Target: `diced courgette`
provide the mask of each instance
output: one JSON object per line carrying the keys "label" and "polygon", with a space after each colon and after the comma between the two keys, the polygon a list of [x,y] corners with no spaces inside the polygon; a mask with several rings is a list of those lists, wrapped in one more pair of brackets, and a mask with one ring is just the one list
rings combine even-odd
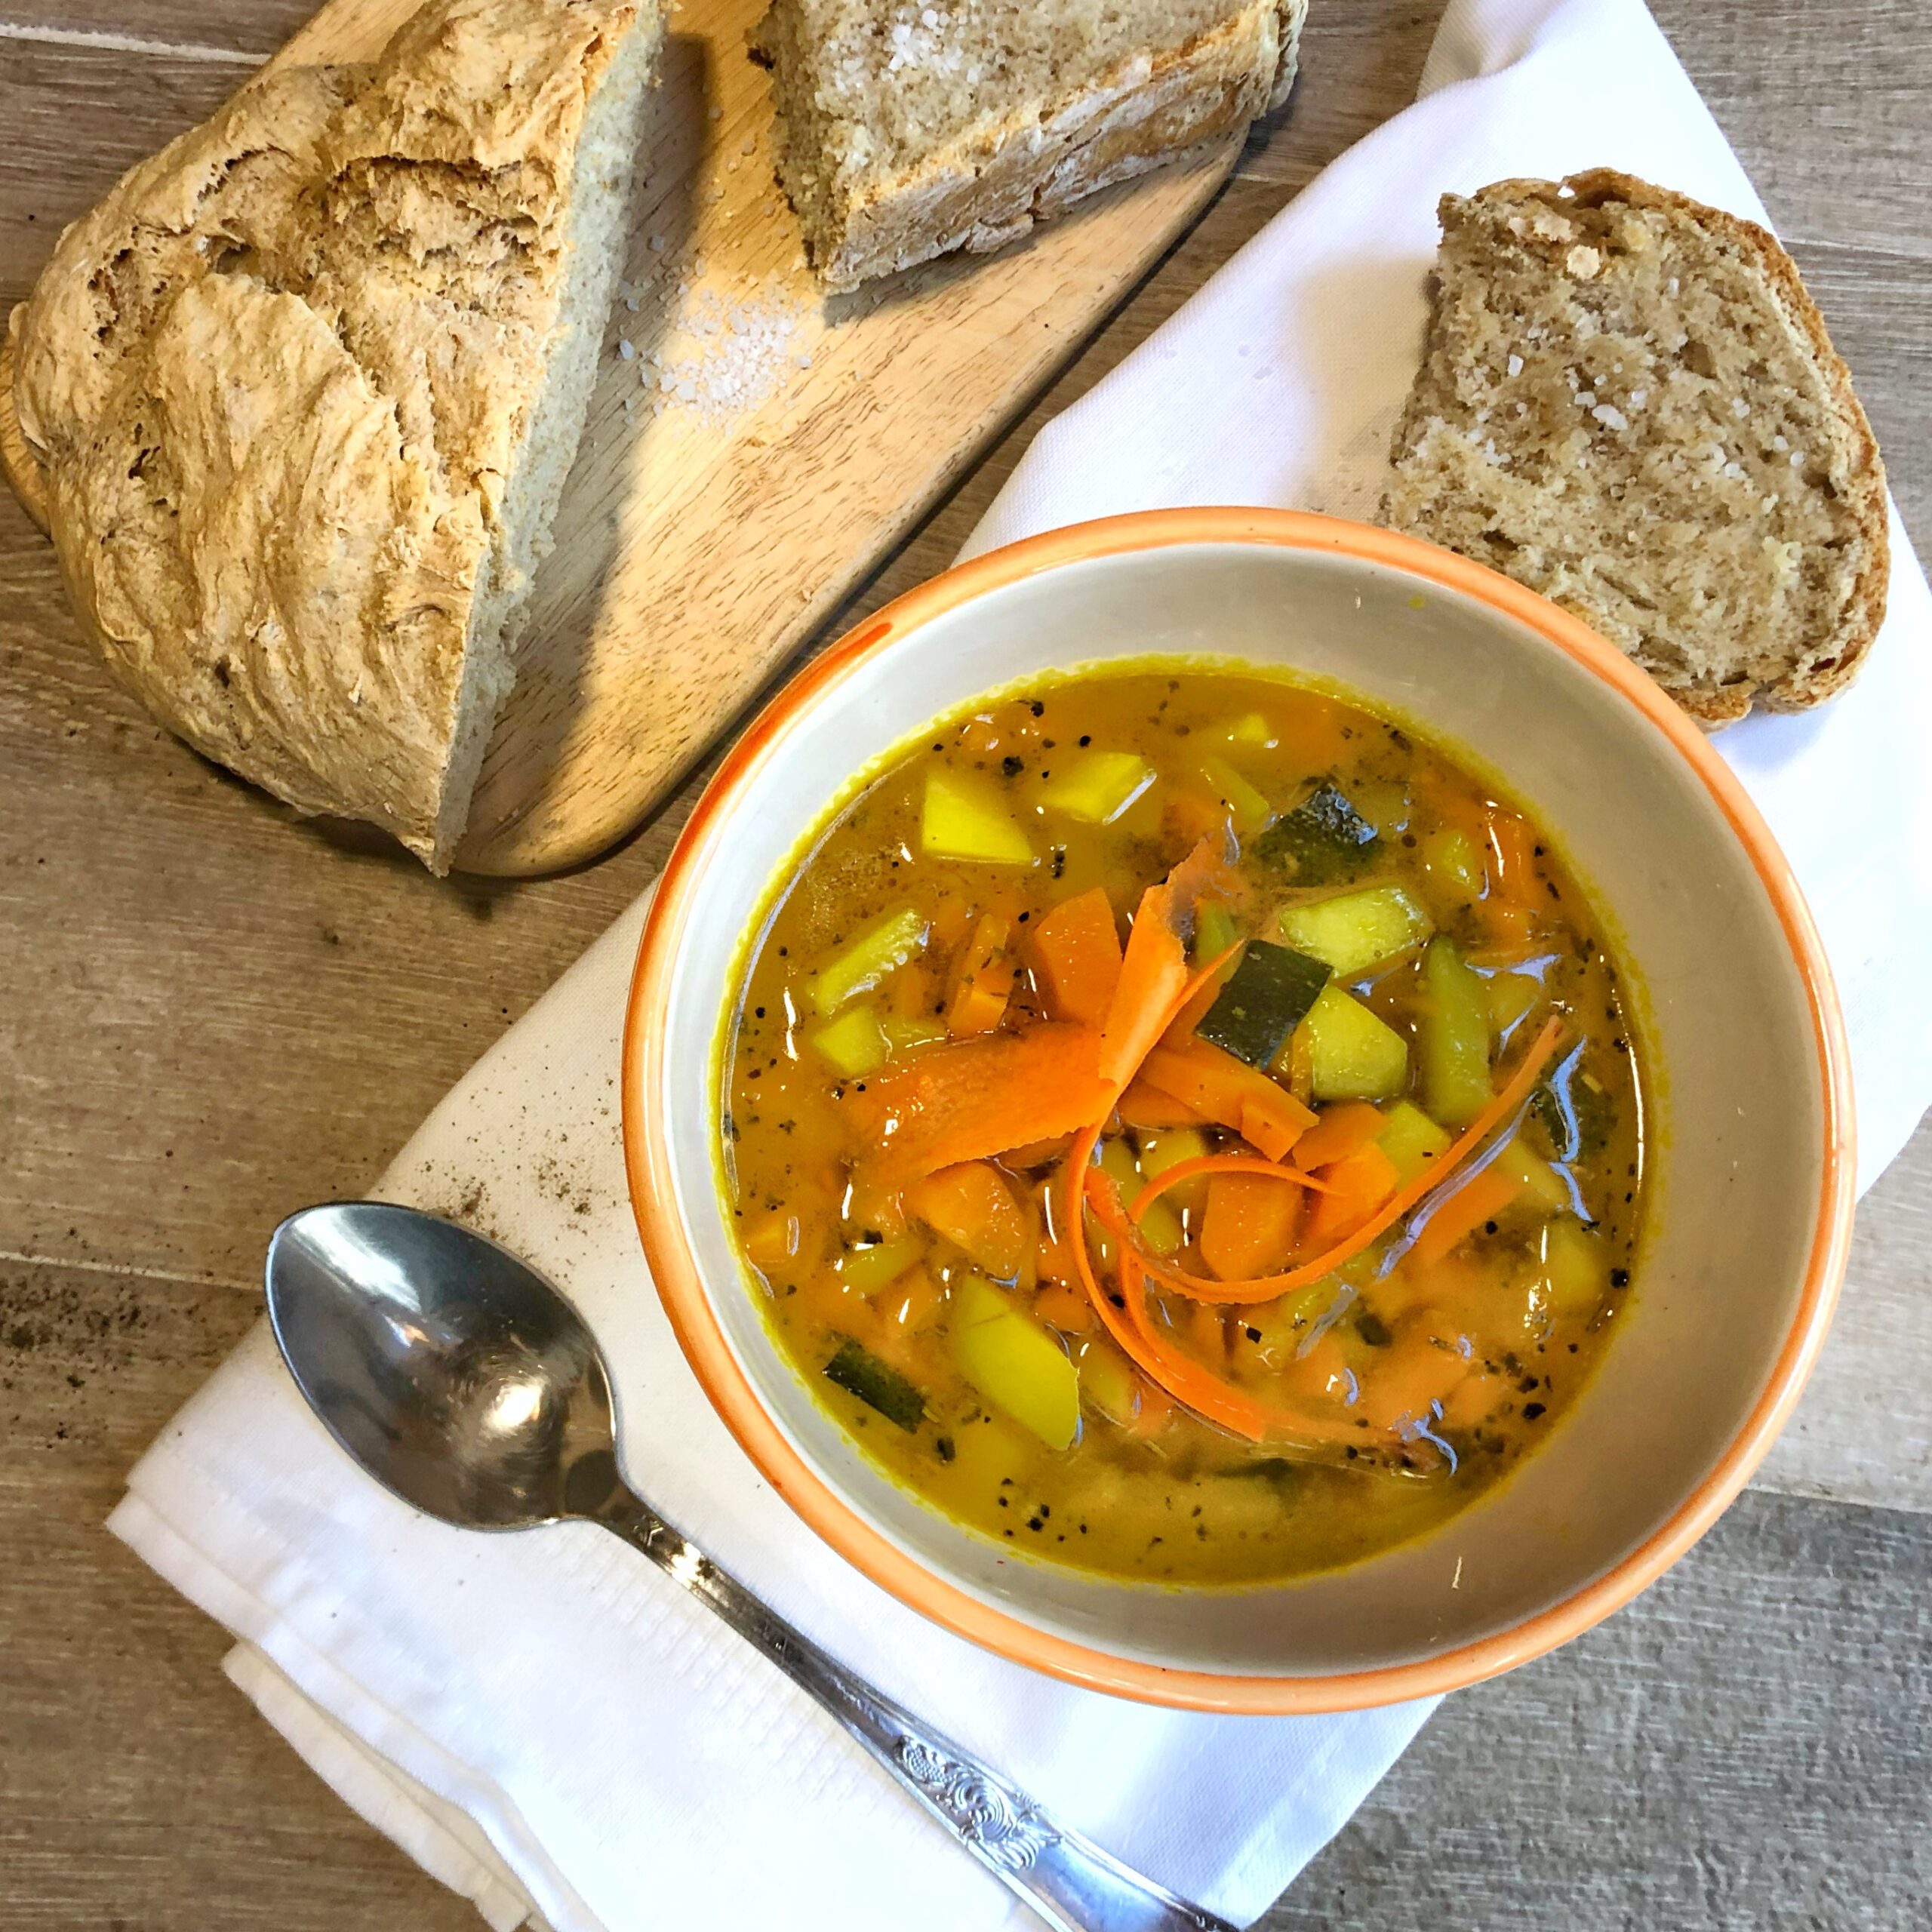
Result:
{"label": "diced courgette", "polygon": [[1484,984],[1451,940],[1439,934],[1430,941],[1423,958],[1421,986],[1425,1002],[1418,1028],[1423,1104],[1430,1117],[1454,1129],[1469,1125],[1493,1097],[1490,1069],[1491,1036]]}
{"label": "diced courgette", "polygon": [[1339,979],[1349,980],[1423,943],[1435,929],[1429,913],[1409,892],[1398,884],[1384,884],[1349,892],[1337,897],[1284,909],[1278,921],[1283,936],[1297,951],[1325,962]]}
{"label": "diced courgette", "polygon": [[924,1398],[916,1386],[854,1340],[844,1338],[823,1371],[827,1379],[859,1398],[906,1432],[915,1432],[925,1418]]}
{"label": "diced courgette", "polygon": [[891,1044],[872,1007],[863,1005],[851,1008],[808,1035],[812,1045],[842,1078],[860,1078],[876,1069],[888,1057]]}
{"label": "diced courgette", "polygon": [[906,964],[924,947],[929,928],[924,914],[908,906],[872,922],[843,948],[811,980],[811,995],[814,1009],[821,1015],[829,1016],[861,992],[873,989],[891,973]]}
{"label": "diced courgette", "polygon": [[1104,826],[1120,816],[1154,782],[1154,768],[1134,753],[1091,751],[1056,761],[1051,776],[1042,783],[1038,797],[1041,805],[1087,823]]}
{"label": "diced courgette", "polygon": [[1304,1023],[1309,1032],[1312,1096],[1320,1101],[1355,1099],[1380,1100],[1399,1092],[1407,1075],[1407,1046],[1400,1035],[1359,1002],[1331,984],[1317,998]]}
{"label": "diced courgette", "polygon": [[934,771],[928,774],[922,807],[921,848],[928,856],[1002,864],[1031,865],[1035,857],[1026,838],[990,786],[979,786],[962,774]]}
{"label": "diced courgette", "polygon": [[1372,860],[1379,840],[1375,829],[1333,783],[1325,781],[1279,820],[1256,842],[1256,855],[1283,867],[1293,884],[1309,886],[1343,882],[1357,876]]}
{"label": "diced courgette", "polygon": [[1193,955],[1195,963],[1200,966],[1220,957],[1238,940],[1240,931],[1230,910],[1218,901],[1210,900],[1200,906],[1196,913]]}
{"label": "diced courgette", "polygon": [[1270,1066],[1294,1029],[1305,1018],[1331,978],[1331,966],[1304,951],[1256,940],[1247,945],[1234,971],[1197,1026],[1197,1034],[1256,1069]]}
{"label": "diced courgette", "polygon": [[1398,1100],[1389,1109],[1377,1143],[1394,1165],[1403,1185],[1407,1185],[1449,1149],[1453,1136],[1411,1102]]}
{"label": "diced courgette", "polygon": [[1052,1337],[983,1279],[968,1273],[956,1279],[952,1291],[951,1329],[955,1357],[962,1372],[982,1395],[1057,1451],[1071,1444],[1078,1426],[1079,1383],[1075,1366]]}

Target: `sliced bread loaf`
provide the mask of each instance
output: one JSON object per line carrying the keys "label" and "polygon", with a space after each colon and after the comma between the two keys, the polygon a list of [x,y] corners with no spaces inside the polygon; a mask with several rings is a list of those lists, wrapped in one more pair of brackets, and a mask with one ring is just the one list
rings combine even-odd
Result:
{"label": "sliced bread loaf", "polygon": [[1846,371],[1789,256],[1762,228],[1625,175],[1598,170],[1562,183],[1513,180],[1441,202],[1442,239],[1425,358],[1395,435],[1383,520],[1485,562],[1571,609],[1644,667],[1688,712],[1712,727],[1743,717],[1754,706],[1802,709],[1827,698],[1852,678],[1883,620],[1888,568],[1887,501],[1878,451]]}
{"label": "sliced bread loaf", "polygon": [[813,263],[827,288],[839,291],[958,248],[982,253],[1000,248],[1088,193],[1173,159],[1236,129],[1284,97],[1293,84],[1303,0],[776,0],[754,35],[754,53],[772,67],[780,176],[800,217]]}
{"label": "sliced bread loaf", "polygon": [[457,844],[494,715],[514,681],[510,650],[583,426],[625,236],[628,181],[662,25],[657,0],[429,0],[369,66],[275,69],[245,87],[217,116],[129,172],[98,208],[68,229],[14,327],[20,420],[45,478],[51,526],[74,604],[111,664],[158,718],[196,748],[300,808],[374,820],[440,872]]}

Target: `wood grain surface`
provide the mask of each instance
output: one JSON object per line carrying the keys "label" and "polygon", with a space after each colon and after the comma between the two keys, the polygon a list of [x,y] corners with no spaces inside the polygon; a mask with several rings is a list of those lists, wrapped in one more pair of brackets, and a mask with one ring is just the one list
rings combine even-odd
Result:
{"label": "wood grain surface", "polygon": [[[585,862],[623,837],[677,780],[767,672],[791,655],[1092,330],[1214,195],[1241,151],[1240,137],[1100,195],[995,258],[943,260],[847,296],[826,297],[807,269],[796,223],[774,180],[769,85],[746,50],[764,0],[685,0],[672,18],[638,162],[629,251],[580,449],[555,520],[555,548],[537,573],[513,692],[497,721],[456,866],[473,874],[541,874]],[[330,0],[269,64],[348,63],[371,59],[417,0]],[[45,526],[44,494],[0,383],[0,462],[34,519]]]}
{"label": "wood grain surface", "polygon": [[[255,1317],[261,1240],[294,1206],[364,1189],[433,1103],[654,875],[682,820],[697,777],[603,861],[555,878],[433,880],[372,836],[291,817],[158,733],[81,645],[44,543],[10,501],[0,509],[0,1932],[468,1932],[477,1920],[330,1795],[218,1674],[226,1640],[100,1529],[131,1460]],[[1272,1932],[1503,1932],[1503,1927],[1918,1932],[1932,1921],[1924,1820],[1932,1489],[1932,1128],[1863,1204],[1841,1317],[1802,1408],[1749,1497],[1657,1589],[1574,1646],[1448,1703],[1374,1798],[1263,1922]],[[1932,17],[1912,0],[1660,0],[1659,17],[1763,190],[1855,372],[1921,553],[1932,546],[1932,278],[1923,189],[1932,172]],[[0,304],[23,295],[57,231],[133,160],[208,111],[297,23],[303,0],[0,0]],[[1341,149],[1412,96],[1441,0],[1315,0],[1297,97],[1251,138],[1233,179],[1092,342],[883,566],[814,633],[813,645],[948,562],[1043,420],[1092,386]]]}

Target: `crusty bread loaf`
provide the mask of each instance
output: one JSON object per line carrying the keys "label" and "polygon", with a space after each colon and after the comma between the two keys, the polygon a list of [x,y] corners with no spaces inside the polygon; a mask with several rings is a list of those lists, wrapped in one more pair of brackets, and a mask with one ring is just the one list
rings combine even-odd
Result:
{"label": "crusty bread loaf", "polygon": [[1487,563],[1571,609],[1639,663],[1694,717],[1715,727],[1762,706],[1786,711],[1816,705],[1851,679],[1882,622],[1888,574],[1887,509],[1879,453],[1847,372],[1788,254],[1758,226],[1617,172],[1598,170],[1561,183],[1513,180],[1441,202],[1443,236],[1425,360],[1396,434],[1383,520]]}
{"label": "crusty bread loaf", "polygon": [[838,291],[959,248],[981,253],[1000,248],[1088,193],[1198,149],[1284,99],[1292,84],[1306,0],[774,0],[754,37],[754,52],[772,68],[780,176],[799,216],[813,263],[827,288]]}
{"label": "crusty bread loaf", "polygon": [[373,66],[275,69],[245,87],[215,118],[129,172],[98,208],[68,229],[14,327],[20,420],[45,478],[53,531],[73,603],[113,666],[157,717],[195,747],[304,811],[371,819],[441,872],[457,842],[494,717],[514,678],[509,650],[582,428],[624,238],[628,180],[661,25],[657,0],[434,0],[403,24]]}

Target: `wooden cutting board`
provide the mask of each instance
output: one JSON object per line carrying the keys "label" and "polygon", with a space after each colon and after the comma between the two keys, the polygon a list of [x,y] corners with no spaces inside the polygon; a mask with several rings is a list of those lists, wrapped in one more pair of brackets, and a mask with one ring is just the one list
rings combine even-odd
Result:
{"label": "wooden cutting board", "polygon": [[[626,834],[674,785],[769,672],[803,641],[1064,362],[1211,198],[1240,150],[1235,137],[1198,158],[1109,191],[998,256],[937,263],[845,297],[826,297],[805,269],[795,221],[773,179],[768,78],[745,51],[765,0],[686,0],[671,17],[656,104],[641,157],[631,251],[585,436],[556,523],[556,548],[539,574],[518,679],[488,749],[458,869],[498,875],[543,873],[587,860]],[[275,57],[278,63],[365,60],[378,51],[414,0],[334,0]],[[35,520],[38,479],[5,394],[0,394],[0,460]]]}

